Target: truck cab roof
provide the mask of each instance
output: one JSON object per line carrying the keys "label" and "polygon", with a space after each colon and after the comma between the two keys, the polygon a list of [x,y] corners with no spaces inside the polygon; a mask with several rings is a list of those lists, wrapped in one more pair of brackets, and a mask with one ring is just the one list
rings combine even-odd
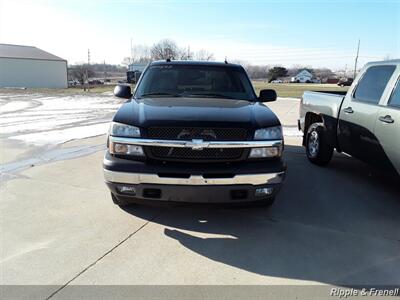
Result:
{"label": "truck cab roof", "polygon": [[364,66],[379,65],[394,65],[392,64],[399,65],[400,63],[400,59],[390,59],[392,60],[378,61],[369,62]]}
{"label": "truck cab roof", "polygon": [[241,65],[227,62],[228,63],[223,62],[207,61],[185,60],[170,60],[172,61],[164,60],[157,60],[159,61],[154,61],[150,63],[150,66],[159,65],[193,65],[212,66],[233,67],[242,67]]}

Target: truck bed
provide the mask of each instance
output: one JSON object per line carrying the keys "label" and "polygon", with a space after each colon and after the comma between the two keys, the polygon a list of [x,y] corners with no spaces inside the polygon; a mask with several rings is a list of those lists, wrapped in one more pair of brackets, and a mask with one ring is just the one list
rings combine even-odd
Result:
{"label": "truck bed", "polygon": [[335,118],[338,118],[339,111],[342,101],[346,94],[346,92],[339,92],[335,91],[329,92],[322,92],[306,91],[303,95],[301,100],[300,113],[300,119],[304,118],[307,112],[315,113],[319,115],[324,115]]}

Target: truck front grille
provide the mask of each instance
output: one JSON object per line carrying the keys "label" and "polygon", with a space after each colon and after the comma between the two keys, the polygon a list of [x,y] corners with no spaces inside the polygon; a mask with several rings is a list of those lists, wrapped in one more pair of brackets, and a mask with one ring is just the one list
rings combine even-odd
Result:
{"label": "truck front grille", "polygon": [[183,140],[202,139],[206,141],[216,140],[223,141],[242,141],[248,139],[248,133],[247,129],[241,128],[215,128],[193,127],[152,127],[147,129],[147,137],[157,139],[172,140],[176,139]]}
{"label": "truck front grille", "polygon": [[[201,139],[205,141],[241,141],[248,140],[248,133],[247,129],[241,128],[215,128],[193,127],[153,127],[147,129],[147,138],[166,140],[184,140]],[[246,150],[239,148],[217,148],[197,150],[193,150],[189,148],[177,148],[152,146],[146,148],[148,156],[153,159],[162,160],[202,162],[205,161],[219,161],[217,162],[236,161],[243,158]]]}

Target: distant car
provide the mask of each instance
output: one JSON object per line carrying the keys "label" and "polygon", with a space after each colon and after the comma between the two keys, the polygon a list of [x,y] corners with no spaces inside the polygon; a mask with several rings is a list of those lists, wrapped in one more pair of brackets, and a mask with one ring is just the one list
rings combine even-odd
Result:
{"label": "distant car", "polygon": [[337,85],[342,87],[347,86],[351,86],[353,82],[353,79],[351,78],[342,78],[344,79],[340,79],[338,83],[337,84]]}
{"label": "distant car", "polygon": [[90,80],[88,83],[91,85],[100,85],[104,84],[104,82],[100,80],[94,79],[95,80]]}
{"label": "distant car", "polygon": [[77,80],[69,80],[68,82],[68,86],[75,86],[80,84],[81,83]]}
{"label": "distant car", "polygon": [[273,80],[269,83],[283,83],[283,81],[281,80]]}

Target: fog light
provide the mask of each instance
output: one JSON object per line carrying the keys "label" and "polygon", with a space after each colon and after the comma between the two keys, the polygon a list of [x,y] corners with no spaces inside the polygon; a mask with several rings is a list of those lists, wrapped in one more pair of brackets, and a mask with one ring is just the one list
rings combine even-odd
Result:
{"label": "fog light", "polygon": [[272,195],[273,191],[273,188],[272,187],[269,187],[265,188],[257,188],[255,192],[255,196],[258,197],[263,197]]}
{"label": "fog light", "polygon": [[136,195],[136,188],[132,186],[119,185],[119,186],[116,187],[116,188],[118,192],[118,193],[123,194]]}
{"label": "fog light", "polygon": [[276,157],[280,155],[280,151],[279,147],[264,147],[262,148],[252,148],[250,153],[249,158],[259,158]]}

